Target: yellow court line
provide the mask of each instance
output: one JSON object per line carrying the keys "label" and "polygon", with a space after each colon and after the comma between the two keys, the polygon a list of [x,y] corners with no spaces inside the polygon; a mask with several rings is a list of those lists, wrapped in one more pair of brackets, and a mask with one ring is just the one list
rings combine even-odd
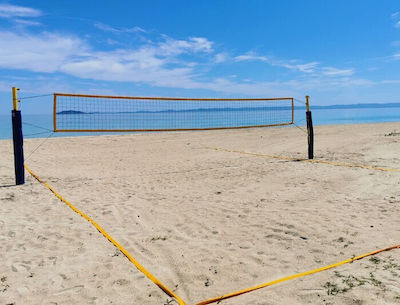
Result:
{"label": "yellow court line", "polygon": [[273,155],[257,153],[248,152],[244,151],[232,150],[222,148],[212,147],[205,147],[205,149],[213,150],[218,151],[235,153],[248,155],[261,157],[265,157],[277,159],[282,160],[297,161],[315,163],[319,163],[332,165],[337,166],[350,167],[366,169],[379,171],[396,172],[400,172],[400,169],[389,168],[381,167],[371,166],[356,164],[336,162],[330,161],[310,159],[301,159],[290,157],[285,156]]}
{"label": "yellow court line", "polygon": [[102,227],[86,214],[82,212],[65,199],[54,190],[49,184],[42,180],[25,164],[26,170],[38,181],[43,184],[58,198],[73,210],[88,221],[105,237],[117,248],[134,264],[136,268],[140,271],[148,278],[153,282],[162,290],[169,296],[177,300],[179,305],[186,305],[186,303],[166,286],[162,283],[153,275],[148,271],[136,260],[133,257],[129,252],[106,232]]}
{"label": "yellow court line", "polygon": [[387,251],[398,248],[400,248],[400,244],[394,246],[372,252],[365,254],[352,258],[333,264],[323,267],[305,272],[296,274],[272,281],[263,284],[224,295],[206,300],[196,304],[197,305],[204,305],[213,303],[244,294],[256,290],[269,286],[297,278],[320,272],[326,270],[358,260],[362,259],[369,256],[375,255],[382,252]]}
{"label": "yellow court line", "polygon": [[[84,213],[79,210],[55,191],[49,184],[42,180],[25,164],[26,169],[36,180],[44,185],[58,198],[73,210],[88,221],[104,236],[130,260],[135,266],[139,270],[169,296],[175,299],[179,305],[187,305],[184,301],[163,284],[153,275],[143,267],[140,263],[136,261],[130,253],[126,250],[115,240],[98,224],[94,220]],[[330,265],[309,271],[304,272],[285,277],[252,287],[206,300],[196,304],[197,305],[204,305],[213,303],[254,291],[262,288],[308,275],[323,271],[361,259],[370,256],[386,251],[398,248],[400,248],[400,244],[394,246],[372,252],[355,257]]]}

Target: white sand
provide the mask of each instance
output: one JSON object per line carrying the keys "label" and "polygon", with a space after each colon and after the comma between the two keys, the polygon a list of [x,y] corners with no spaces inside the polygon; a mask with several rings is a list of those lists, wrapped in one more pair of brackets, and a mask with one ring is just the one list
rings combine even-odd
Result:
{"label": "white sand", "polygon": [[[48,139],[26,162],[37,174],[77,207],[92,217],[133,255],[141,263],[190,305],[209,298],[343,260],[361,254],[400,243],[400,172],[387,172],[273,159],[204,149],[209,146],[236,150],[306,158],[306,135],[296,127],[220,131],[140,134]],[[0,304],[176,304],[145,277],[94,228],[60,201],[47,189],[27,174],[25,186],[7,186],[14,184],[11,140],[2,140],[0,147]],[[364,260],[260,290],[221,302],[227,304],[271,305],[276,304],[400,304],[400,250],[394,250]],[[384,136],[392,132],[400,132],[400,123],[321,126],[315,127],[316,159],[394,168],[400,169],[400,135]],[[29,154],[43,139],[25,140],[25,156]]]}

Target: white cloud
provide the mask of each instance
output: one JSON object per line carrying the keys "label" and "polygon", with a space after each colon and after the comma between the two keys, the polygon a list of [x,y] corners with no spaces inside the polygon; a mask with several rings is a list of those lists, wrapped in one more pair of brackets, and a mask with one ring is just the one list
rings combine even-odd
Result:
{"label": "white cloud", "polygon": [[17,34],[12,32],[0,32],[0,61],[0,68],[13,69],[19,69],[38,72],[55,72],[59,70],[61,66],[70,60],[75,55],[82,54],[86,48],[84,42],[77,38],[61,35],[49,33],[44,33],[40,35]]}
{"label": "white cloud", "polygon": [[137,26],[130,28],[119,28],[113,27],[103,23],[97,22],[93,24],[97,28],[103,31],[115,33],[129,33],[146,32],[145,30]]}
{"label": "white cloud", "polygon": [[[131,82],[150,82],[154,78],[155,82],[159,77],[175,77],[187,73],[188,69],[167,69],[163,67],[168,61],[156,56],[156,50],[149,48],[143,48],[138,50],[120,50],[109,52],[93,52],[86,56],[78,58],[67,63],[60,67],[61,71],[82,78],[116,81]],[[157,72],[159,76],[157,77]]]}
{"label": "white cloud", "polygon": [[328,76],[350,76],[354,74],[354,70],[352,69],[339,69],[331,67],[326,67],[322,68],[322,74]]}
{"label": "white cloud", "polygon": [[248,52],[248,53],[241,55],[235,57],[234,59],[237,61],[259,61],[268,62],[269,60],[269,58],[264,56],[260,56],[256,55],[252,52]]}
{"label": "white cloud", "polygon": [[[319,78],[312,78],[299,80],[277,81],[261,81],[255,82],[251,80],[238,80],[236,81],[225,78],[219,78],[208,81],[201,82],[193,80],[192,75],[176,71],[175,75],[167,71],[167,74],[157,75],[161,71],[156,71],[146,79],[140,78],[140,81],[154,86],[158,86],[174,88],[207,90],[231,95],[253,97],[269,97],[292,96],[297,97],[304,96],[305,92],[314,92],[314,95],[326,92],[337,92],[338,89],[343,90],[353,90],[357,87],[366,88],[376,84],[368,80],[362,79],[339,78],[335,79],[329,78],[325,79]],[[24,91],[40,92],[45,93],[57,91],[64,92],[70,92],[74,90],[74,85],[64,81],[48,79],[44,82],[35,79],[33,86],[32,80],[24,82],[18,82],[21,87],[24,87]],[[97,88],[98,84],[95,80],[120,81],[118,74],[111,74],[111,70],[103,68],[106,73],[94,76],[90,73],[88,78],[93,79],[95,82],[89,82],[84,85],[84,92],[89,93],[91,88]],[[7,83],[2,86],[0,80],[0,91],[9,92],[11,84]],[[132,73],[132,75],[124,74],[120,74],[122,81],[129,81],[123,76],[134,77],[139,77]],[[80,78],[82,78],[81,71],[77,71]],[[92,92],[99,94],[98,88]],[[121,94],[121,92],[117,93],[112,92],[116,95]],[[387,84],[397,83],[392,81]],[[105,94],[110,94],[106,89]]]}
{"label": "white cloud", "polygon": [[223,52],[224,53],[219,53],[215,55],[214,62],[217,63],[221,63],[225,62],[229,59],[229,55],[228,54]]}
{"label": "white cloud", "polygon": [[400,84],[400,80],[385,80],[380,83],[384,84]]}
{"label": "white cloud", "polygon": [[23,26],[38,26],[42,24],[39,22],[29,20],[19,19],[18,18],[13,20],[14,22]]}
{"label": "white cloud", "polygon": [[210,53],[213,51],[212,46],[213,43],[207,39],[202,37],[191,37],[187,40],[176,40],[163,35],[165,41],[159,44],[159,50],[162,54],[167,55],[178,55],[186,53],[194,53],[201,52]]}
{"label": "white cloud", "polygon": [[106,52],[97,52],[93,51],[84,56],[77,57],[61,66],[60,70],[65,73],[82,78],[109,81],[132,82],[144,83],[155,86],[190,88],[201,88],[202,84],[194,81],[194,69],[198,63],[191,61],[184,61],[179,58],[180,55],[192,53],[205,53],[207,54],[212,52],[212,42],[203,37],[192,37],[185,40],[177,40],[164,36],[165,41],[145,45],[136,49],[122,49]]}
{"label": "white cloud", "polygon": [[395,53],[397,54],[393,54],[391,57],[391,58],[396,60],[400,60],[400,53]]}
{"label": "white cloud", "polygon": [[197,55],[202,58],[206,55],[211,65],[229,58],[226,53],[213,53],[213,42],[203,37],[194,37],[178,40],[165,36],[161,42],[149,42],[135,48],[122,48],[109,51],[97,51],[80,38],[53,33],[28,34],[9,32],[0,32],[0,68],[7,69],[18,69],[28,71],[50,73],[59,72],[82,79],[146,84],[152,86],[188,89],[198,89],[215,91],[230,94],[253,96],[261,96],[302,95],[303,92],[313,90],[326,90],[356,86],[369,86],[373,84],[367,80],[349,78],[353,73],[352,69],[338,69],[331,67],[319,67],[319,62],[299,63],[295,60],[282,60],[249,53],[235,57],[235,61],[259,60],[271,65],[301,72],[305,74],[301,80],[293,80],[269,82],[259,81],[244,81],[237,77],[235,81],[230,77],[213,78],[198,69]]}
{"label": "white cloud", "polygon": [[158,86],[177,86],[192,83],[193,71],[197,63],[192,61],[184,61],[178,57],[183,54],[194,53],[212,53],[212,42],[203,37],[192,37],[186,40],[177,40],[166,37],[161,43],[147,44],[135,49],[120,49],[104,52],[92,50],[83,40],[76,37],[67,37],[61,34],[43,33],[35,35],[29,34],[19,34],[11,32],[0,32],[0,68],[11,69],[17,69],[36,72],[63,72],[81,78],[98,80],[130,82],[140,82]]}
{"label": "white cloud", "polygon": [[320,64],[317,62],[309,62],[311,63],[301,64],[294,64],[296,65],[282,63],[281,65],[284,67],[294,70],[297,70],[306,73],[311,73],[315,71],[315,68]]}
{"label": "white cloud", "polygon": [[199,37],[192,37],[188,40],[192,42],[192,46],[194,50],[194,51],[198,52],[197,51],[205,52],[209,53],[213,51],[212,46],[213,42],[209,41],[207,38]]}
{"label": "white cloud", "polygon": [[94,26],[99,29],[104,31],[111,32],[119,32],[121,31],[108,25],[101,23],[97,22],[93,24],[95,25]]}
{"label": "white cloud", "polygon": [[0,17],[6,18],[23,17],[38,17],[42,15],[42,11],[28,7],[12,5],[10,4],[0,4]]}
{"label": "white cloud", "polygon": [[117,45],[120,43],[118,41],[108,38],[107,37],[107,41],[106,39],[107,44],[112,45]]}
{"label": "white cloud", "polygon": [[303,96],[304,92],[317,91],[317,92],[326,91],[335,91],[339,89],[353,89],[356,87],[369,87],[375,84],[367,79],[352,79],[348,77],[343,77],[341,78],[310,78],[299,80],[277,81],[266,82],[260,81],[256,82],[252,81],[245,82],[241,81],[234,81],[224,78],[220,78],[210,82],[187,84],[195,88],[204,89],[231,94],[235,94],[247,96]]}
{"label": "white cloud", "polygon": [[264,62],[272,66],[282,67],[290,70],[297,71],[307,74],[313,74],[317,76],[319,75],[326,76],[349,76],[354,74],[354,69],[339,69],[332,67],[320,67],[320,63],[315,61],[302,64],[303,63],[298,63],[298,60],[287,60],[279,59],[274,57],[270,57],[257,55],[252,52],[248,52],[248,53],[235,57],[235,61],[259,61]]}
{"label": "white cloud", "polygon": [[267,63],[272,66],[284,67],[285,68],[292,70],[296,70],[305,73],[312,73],[319,64],[318,62],[311,62],[303,64],[298,64],[296,60],[284,60],[271,57],[256,55],[256,54],[252,52],[248,52],[248,53],[234,57],[236,61],[261,61]]}
{"label": "white cloud", "polygon": [[397,20],[394,25],[395,28],[400,28],[400,19],[399,21],[400,16],[400,12],[399,11],[394,13],[391,16],[392,19]]}

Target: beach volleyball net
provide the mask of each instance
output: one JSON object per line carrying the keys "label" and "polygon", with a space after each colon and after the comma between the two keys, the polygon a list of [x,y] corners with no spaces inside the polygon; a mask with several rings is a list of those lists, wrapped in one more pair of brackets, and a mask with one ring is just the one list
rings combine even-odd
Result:
{"label": "beach volleyball net", "polygon": [[242,98],[238,99],[206,98],[131,97],[127,96],[107,96],[74,94],[54,93],[53,126],[55,132],[113,132],[198,130],[228,129],[292,125],[294,121],[294,99],[290,97],[280,98]]}

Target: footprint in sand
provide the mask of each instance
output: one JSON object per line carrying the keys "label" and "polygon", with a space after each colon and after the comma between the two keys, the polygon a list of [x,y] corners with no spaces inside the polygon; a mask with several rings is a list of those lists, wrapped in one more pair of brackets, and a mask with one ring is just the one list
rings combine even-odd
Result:
{"label": "footprint in sand", "polygon": [[57,276],[53,277],[50,281],[52,287],[61,288],[63,288],[64,279],[65,280],[68,278],[63,274],[58,274]]}
{"label": "footprint in sand", "polygon": [[16,232],[12,231],[9,231],[7,234],[8,237],[12,238],[16,236]]}
{"label": "footprint in sand", "polygon": [[17,290],[20,295],[24,295],[30,292],[30,289],[28,287],[24,286],[21,286],[17,288]]}
{"label": "footprint in sand", "polygon": [[113,282],[114,287],[115,286],[125,286],[129,284],[130,282],[129,280],[123,279],[119,279]]}
{"label": "footprint in sand", "polygon": [[81,291],[84,287],[84,285],[77,285],[75,286],[58,291],[60,292],[55,293],[55,295],[60,295],[68,293],[76,293]]}
{"label": "footprint in sand", "polygon": [[12,264],[11,268],[13,272],[28,273],[30,269],[30,266],[20,263],[16,263]]}

